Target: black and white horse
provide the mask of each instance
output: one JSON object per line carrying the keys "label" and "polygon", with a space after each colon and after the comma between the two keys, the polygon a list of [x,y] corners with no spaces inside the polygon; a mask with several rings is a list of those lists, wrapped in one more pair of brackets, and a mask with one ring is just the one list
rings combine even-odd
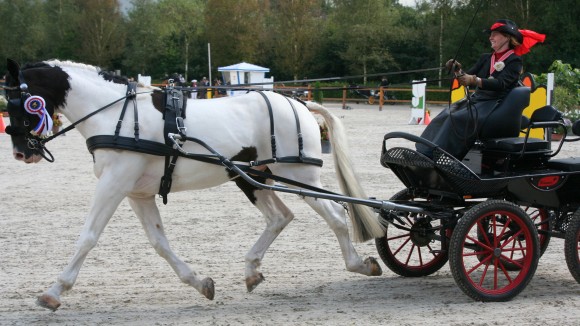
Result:
{"label": "black and white horse", "polygon": [[[153,92],[154,88],[137,87],[128,107],[123,99],[127,98],[127,86],[105,80],[96,67],[73,62],[47,61],[22,67],[9,59],[6,87],[9,104],[10,124],[7,128],[13,143],[14,158],[27,163],[35,163],[50,155],[42,145],[50,135],[50,118],[54,112],[64,115],[87,140],[98,136],[112,136],[119,125],[118,137],[139,142],[149,141],[165,145],[163,113],[156,107],[163,92]],[[361,198],[366,198],[354,174],[347,154],[345,133],[339,120],[326,109],[314,103],[304,104],[272,92],[251,92],[242,96],[196,101],[186,109],[185,125],[188,137],[196,137],[228,159],[258,170],[315,187],[321,187],[319,164],[289,163],[281,159],[271,160],[273,154],[278,158],[301,157],[320,162],[321,152],[319,125],[310,110],[321,114],[329,126],[338,180],[344,195]],[[54,284],[37,299],[39,304],[54,311],[59,307],[61,294],[73,286],[86,256],[96,244],[103,230],[122,200],[126,198],[142,224],[151,244],[161,257],[165,258],[183,282],[192,286],[210,300],[214,298],[214,284],[211,278],[202,278],[173,253],[169,245],[155,200],[166,166],[165,157],[133,150],[97,146],[93,150],[95,176],[99,179],[91,206],[73,256]],[[249,292],[264,280],[259,268],[266,251],[294,216],[273,189],[257,187],[222,165],[186,158],[178,158],[172,176],[171,192],[212,187],[233,180],[265,217],[267,227],[246,255],[245,281]],[[303,199],[326,221],[337,237],[347,270],[367,275],[381,275],[381,268],[373,258],[361,259],[350,241],[344,206],[331,200],[307,197]],[[372,208],[352,204],[349,210],[355,240],[360,241],[383,236],[384,230]],[[183,149],[189,153],[212,154],[198,142],[183,142]],[[120,119],[123,110],[129,111]],[[263,162],[254,166],[249,162]]]}

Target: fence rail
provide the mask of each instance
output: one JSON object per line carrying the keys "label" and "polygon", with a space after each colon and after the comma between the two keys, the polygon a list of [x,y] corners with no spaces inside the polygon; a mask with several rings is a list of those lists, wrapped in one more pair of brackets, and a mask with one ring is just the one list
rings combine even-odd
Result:
{"label": "fence rail", "polygon": [[[343,87],[327,87],[313,88],[311,85],[298,87],[294,86],[280,86],[276,85],[274,89],[278,92],[292,94],[303,94],[302,98],[305,100],[314,100],[314,92],[321,91],[324,95],[324,92],[331,92],[342,91],[342,97],[322,97],[323,101],[336,102],[342,102],[342,107],[346,109],[347,103],[358,102],[365,102],[371,105],[378,104],[380,111],[385,104],[398,104],[411,103],[411,99],[398,99],[384,96],[385,93],[390,94],[404,92],[408,94],[412,93],[412,88],[400,87],[351,87],[347,86]],[[450,89],[426,89],[426,93],[450,93]],[[429,96],[427,96],[426,104],[448,104],[448,101],[436,100],[429,100]],[[352,97],[353,95],[359,97]]]}

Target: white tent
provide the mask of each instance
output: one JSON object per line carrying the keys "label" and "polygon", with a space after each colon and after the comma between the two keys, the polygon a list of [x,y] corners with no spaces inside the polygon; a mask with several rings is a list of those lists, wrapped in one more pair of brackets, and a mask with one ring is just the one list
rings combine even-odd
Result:
{"label": "white tent", "polygon": [[[261,84],[250,86],[252,88],[259,88],[272,89],[274,84],[266,84],[269,83],[273,83],[274,77],[266,78],[265,74],[271,70],[268,68],[262,67],[252,64],[244,62],[224,67],[218,67],[218,71],[223,73],[222,74],[226,85],[255,84]],[[238,95],[246,92],[244,91],[237,91],[229,90],[229,96]]]}

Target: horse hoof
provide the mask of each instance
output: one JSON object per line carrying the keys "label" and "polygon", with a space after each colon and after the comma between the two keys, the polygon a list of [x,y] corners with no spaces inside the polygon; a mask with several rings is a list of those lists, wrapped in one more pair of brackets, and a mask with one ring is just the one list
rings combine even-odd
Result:
{"label": "horse hoof", "polygon": [[202,282],[202,289],[201,293],[208,299],[213,301],[215,293],[214,281],[210,278],[205,278]]}
{"label": "horse hoof", "polygon": [[373,257],[369,257],[364,260],[366,265],[370,265],[370,270],[371,270],[369,275],[372,276],[378,276],[382,275],[382,270],[379,264],[375,258]]}
{"label": "horse hoof", "polygon": [[40,306],[53,311],[53,312],[57,310],[61,304],[59,300],[50,296],[46,294],[40,295],[37,299],[36,303]]}
{"label": "horse hoof", "polygon": [[256,276],[254,276],[246,278],[246,282],[247,290],[248,292],[252,292],[261,282],[265,280],[265,279],[262,273],[260,273]]}

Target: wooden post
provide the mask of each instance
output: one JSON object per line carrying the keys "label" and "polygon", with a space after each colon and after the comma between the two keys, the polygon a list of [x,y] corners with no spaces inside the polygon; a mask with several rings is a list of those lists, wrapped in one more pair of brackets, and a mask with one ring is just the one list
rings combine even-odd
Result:
{"label": "wooden post", "polygon": [[346,86],[343,87],[342,102],[342,109],[346,109],[346,101],[347,91]]}
{"label": "wooden post", "polygon": [[383,86],[380,86],[379,91],[379,111],[382,111],[382,108],[384,103],[384,99],[383,95],[384,93]]}

